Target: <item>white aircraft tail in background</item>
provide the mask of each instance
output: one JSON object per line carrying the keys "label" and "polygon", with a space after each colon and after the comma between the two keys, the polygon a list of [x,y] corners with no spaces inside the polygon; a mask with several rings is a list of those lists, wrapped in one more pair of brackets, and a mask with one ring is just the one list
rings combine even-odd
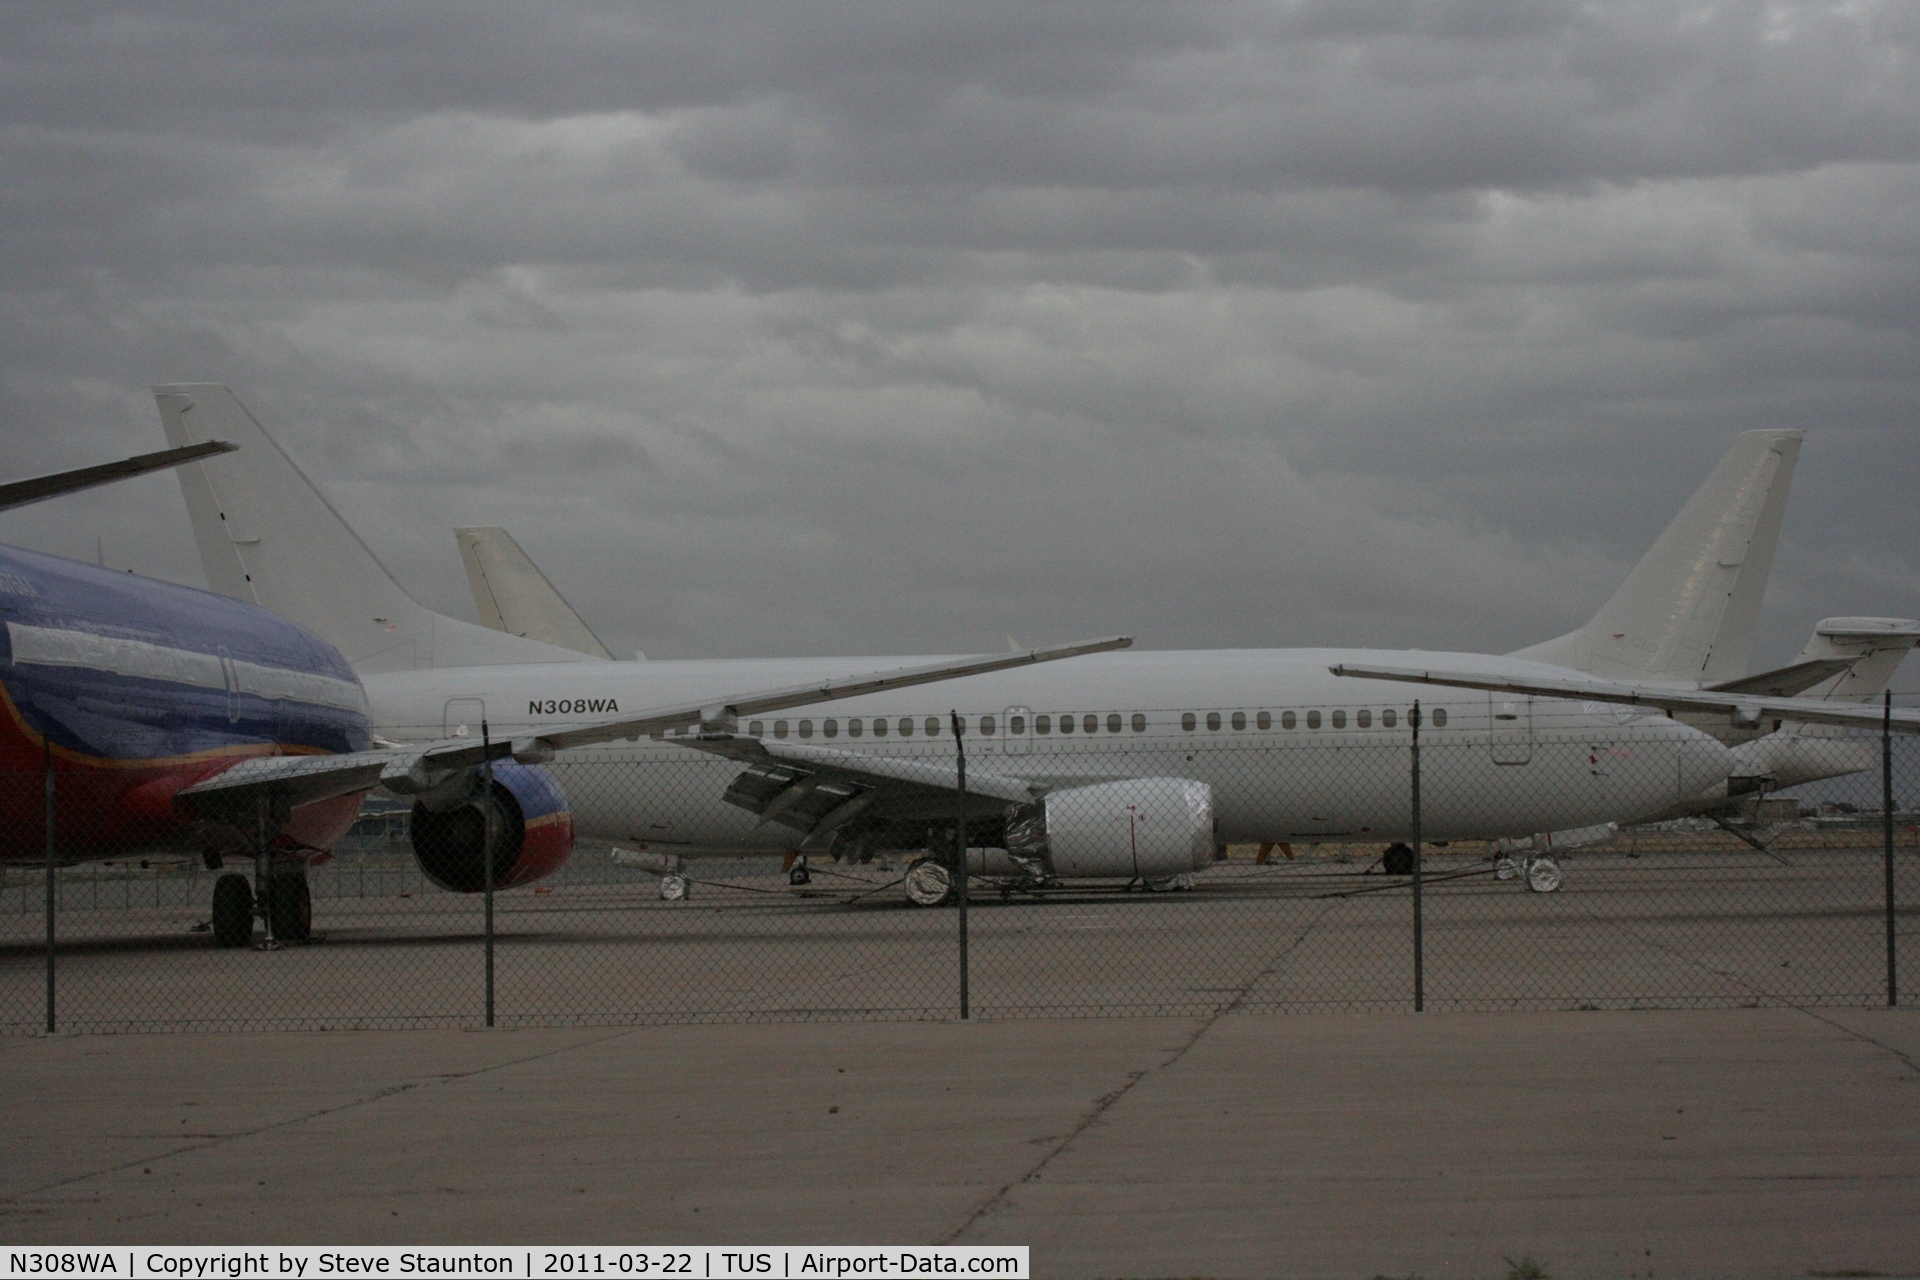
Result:
{"label": "white aircraft tail in background", "polygon": [[1870,617],[1841,617],[1822,620],[1796,661],[1839,660],[1849,661],[1848,669],[1809,689],[1799,696],[1863,703],[1878,699],[1909,651],[1920,643],[1920,620]]}
{"label": "white aircraft tail in background", "polygon": [[574,650],[590,657],[610,660],[613,656],[504,527],[459,528],[454,530],[481,624],[491,629]]}
{"label": "white aircraft tail in background", "polygon": [[167,435],[176,447],[218,438],[235,443],[239,452],[181,468],[179,474],[200,555],[212,590],[264,606],[315,631],[341,651],[358,672],[373,673],[448,667],[591,660],[584,653],[435,614],[412,599],[294,463],[224,384],[177,384],[153,388]]}
{"label": "white aircraft tail in background", "polygon": [[1780,429],[1745,432],[1590,622],[1575,631],[1509,655],[1623,680],[1711,683],[1745,676],[1803,432]]}

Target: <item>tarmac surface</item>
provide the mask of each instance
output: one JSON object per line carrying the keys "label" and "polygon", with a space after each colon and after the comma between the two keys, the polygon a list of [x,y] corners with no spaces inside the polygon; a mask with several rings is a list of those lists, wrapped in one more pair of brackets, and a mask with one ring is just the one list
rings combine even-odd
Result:
{"label": "tarmac surface", "polygon": [[1,1038],[0,1234],[10,1243],[1027,1243],[1035,1276],[1506,1276],[1529,1263],[1551,1277],[1920,1275],[1920,1017],[1909,1011],[1771,1009],[1335,1015],[581,1028],[478,1032],[440,1030]]}
{"label": "tarmac surface", "polygon": [[[1877,851],[1861,848],[1759,854],[1666,852],[1569,858],[1562,892],[1532,895],[1463,857],[1433,860],[1424,927],[1428,1014],[1412,1014],[1409,888],[1354,863],[1220,864],[1179,895],[1079,890],[1044,901],[984,896],[971,911],[973,1023],[956,1023],[955,913],[904,906],[883,867],[822,867],[804,890],[762,870],[662,903],[648,880],[585,880],[499,896],[496,996],[503,1030],[483,1031],[477,900],[429,891],[395,867],[347,864],[316,880],[316,945],[219,952],[200,932],[207,884],[154,877],[65,881],[59,964],[61,1026],[151,1034],[37,1036],[45,970],[31,910],[0,922],[1,1238],[10,1243],[1027,1243],[1036,1276],[1622,1277],[1920,1275],[1920,1013],[1885,1009],[1884,873]],[[1902,998],[1920,997],[1920,916],[1898,916]]]}

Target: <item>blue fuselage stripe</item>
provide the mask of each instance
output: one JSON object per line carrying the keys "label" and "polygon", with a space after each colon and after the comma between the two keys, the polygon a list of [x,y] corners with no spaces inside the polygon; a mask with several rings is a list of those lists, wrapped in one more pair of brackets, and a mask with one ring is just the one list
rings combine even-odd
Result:
{"label": "blue fuselage stripe", "polygon": [[[16,625],[36,641],[33,652],[16,655],[7,625],[0,625],[0,680],[23,730],[69,752],[110,761],[143,761],[265,746],[326,752],[362,750],[370,743],[370,726],[356,676],[338,652],[306,630],[257,606],[199,590],[123,574],[12,547],[0,547],[0,623]],[[192,668],[193,682],[111,670],[114,650],[141,658],[141,671],[164,669],[167,653],[179,654],[181,669]],[[58,655],[61,634],[71,635],[74,658]],[[224,674],[225,687],[208,687],[207,671]],[[263,696],[246,685],[280,689],[284,696]],[[325,702],[300,695],[318,690]]]}

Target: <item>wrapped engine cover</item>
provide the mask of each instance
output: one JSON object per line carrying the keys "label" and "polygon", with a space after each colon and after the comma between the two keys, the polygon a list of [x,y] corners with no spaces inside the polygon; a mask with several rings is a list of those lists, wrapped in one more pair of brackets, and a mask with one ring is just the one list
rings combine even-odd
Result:
{"label": "wrapped engine cover", "polygon": [[1059,877],[1162,877],[1203,870],[1214,860],[1214,804],[1209,785],[1190,779],[1149,777],[1053,791],[1043,799],[1047,855],[1053,874]]}

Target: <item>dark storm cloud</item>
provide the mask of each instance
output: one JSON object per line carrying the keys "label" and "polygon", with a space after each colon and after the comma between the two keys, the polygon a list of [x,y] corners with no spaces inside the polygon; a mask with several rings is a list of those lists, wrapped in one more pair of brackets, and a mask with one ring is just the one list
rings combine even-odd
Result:
{"label": "dark storm cloud", "polygon": [[[664,653],[936,648],[1130,627],[1160,645],[1330,641],[1512,647],[1583,618],[1744,427],[1810,428],[1761,656],[1784,658],[1820,613],[1916,611],[1913,484],[1920,286],[1920,16],[1895,4],[1344,3],[652,6],[22,5],[0,14],[0,465],[21,474],[150,446],[158,435],[146,382],[208,377],[232,382],[423,597],[466,613],[448,524],[508,523],[610,639]],[[177,495],[161,479],[4,521],[8,536],[193,577]]]}

